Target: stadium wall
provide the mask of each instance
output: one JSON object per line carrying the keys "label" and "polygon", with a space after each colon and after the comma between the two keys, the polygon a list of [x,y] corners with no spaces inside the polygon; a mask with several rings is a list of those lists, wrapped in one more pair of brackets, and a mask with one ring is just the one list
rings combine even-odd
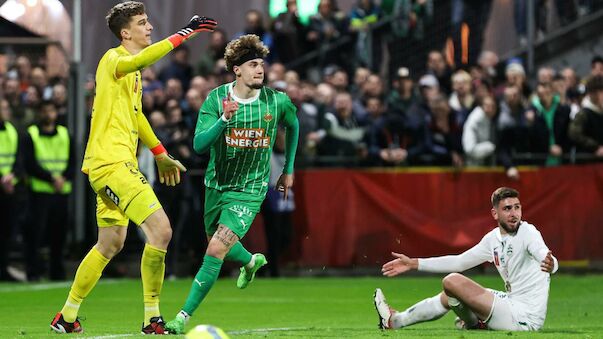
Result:
{"label": "stadium wall", "polygon": [[449,170],[349,170],[345,169],[307,170],[297,172],[295,188],[297,209],[295,213],[295,237],[291,248],[293,257],[301,267],[354,267],[379,265],[391,258],[390,251],[396,251],[419,257],[459,253],[476,244],[495,224],[490,213],[490,195],[497,187],[508,186],[518,189],[523,208],[523,219],[535,225],[541,232],[546,243],[560,260],[586,260],[601,261],[603,257],[603,164],[547,168],[525,168],[521,170],[521,178],[518,182],[506,178],[502,169],[471,170],[460,172]]}

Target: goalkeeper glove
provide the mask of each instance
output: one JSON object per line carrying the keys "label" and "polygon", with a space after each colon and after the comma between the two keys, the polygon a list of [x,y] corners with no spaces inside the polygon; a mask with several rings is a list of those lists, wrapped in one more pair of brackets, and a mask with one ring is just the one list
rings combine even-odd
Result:
{"label": "goalkeeper glove", "polygon": [[175,159],[168,154],[163,145],[159,144],[159,145],[153,148],[152,151],[154,155],[158,170],[159,177],[160,183],[164,183],[168,186],[174,186],[180,183],[180,171],[186,172],[186,168],[182,164],[181,162]]}
{"label": "goalkeeper glove", "polygon": [[213,19],[206,17],[200,17],[196,15],[191,18],[191,19],[187,26],[186,26],[168,38],[168,39],[172,44],[174,48],[197,33],[205,31],[213,32],[217,25],[217,21]]}

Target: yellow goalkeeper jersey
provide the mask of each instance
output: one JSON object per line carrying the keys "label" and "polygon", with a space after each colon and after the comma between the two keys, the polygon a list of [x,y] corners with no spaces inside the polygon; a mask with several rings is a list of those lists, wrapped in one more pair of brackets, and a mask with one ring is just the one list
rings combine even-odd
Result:
{"label": "yellow goalkeeper jersey", "polygon": [[93,105],[90,132],[82,167],[82,171],[87,174],[91,168],[96,168],[106,165],[123,161],[131,161],[136,163],[136,154],[139,136],[138,115],[142,114],[142,83],[141,72],[137,70],[126,74],[116,79],[116,69],[120,58],[130,56],[130,54],[122,45],[107,51],[99,62],[96,74],[96,93]]}

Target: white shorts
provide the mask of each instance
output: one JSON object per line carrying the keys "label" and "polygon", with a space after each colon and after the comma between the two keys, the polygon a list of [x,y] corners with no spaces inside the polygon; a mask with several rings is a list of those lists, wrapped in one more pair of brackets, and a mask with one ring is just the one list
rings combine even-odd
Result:
{"label": "white shorts", "polygon": [[530,331],[537,330],[527,322],[527,313],[522,304],[513,302],[509,297],[507,293],[491,289],[487,289],[494,294],[493,304],[488,317],[485,321],[489,328],[495,330],[524,331]]}

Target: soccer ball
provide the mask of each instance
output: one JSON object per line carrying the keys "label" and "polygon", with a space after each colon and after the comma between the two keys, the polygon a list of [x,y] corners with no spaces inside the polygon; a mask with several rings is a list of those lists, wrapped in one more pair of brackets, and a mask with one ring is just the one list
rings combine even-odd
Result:
{"label": "soccer ball", "polygon": [[217,327],[210,325],[197,325],[186,334],[185,337],[187,339],[229,339],[229,336],[221,329]]}

